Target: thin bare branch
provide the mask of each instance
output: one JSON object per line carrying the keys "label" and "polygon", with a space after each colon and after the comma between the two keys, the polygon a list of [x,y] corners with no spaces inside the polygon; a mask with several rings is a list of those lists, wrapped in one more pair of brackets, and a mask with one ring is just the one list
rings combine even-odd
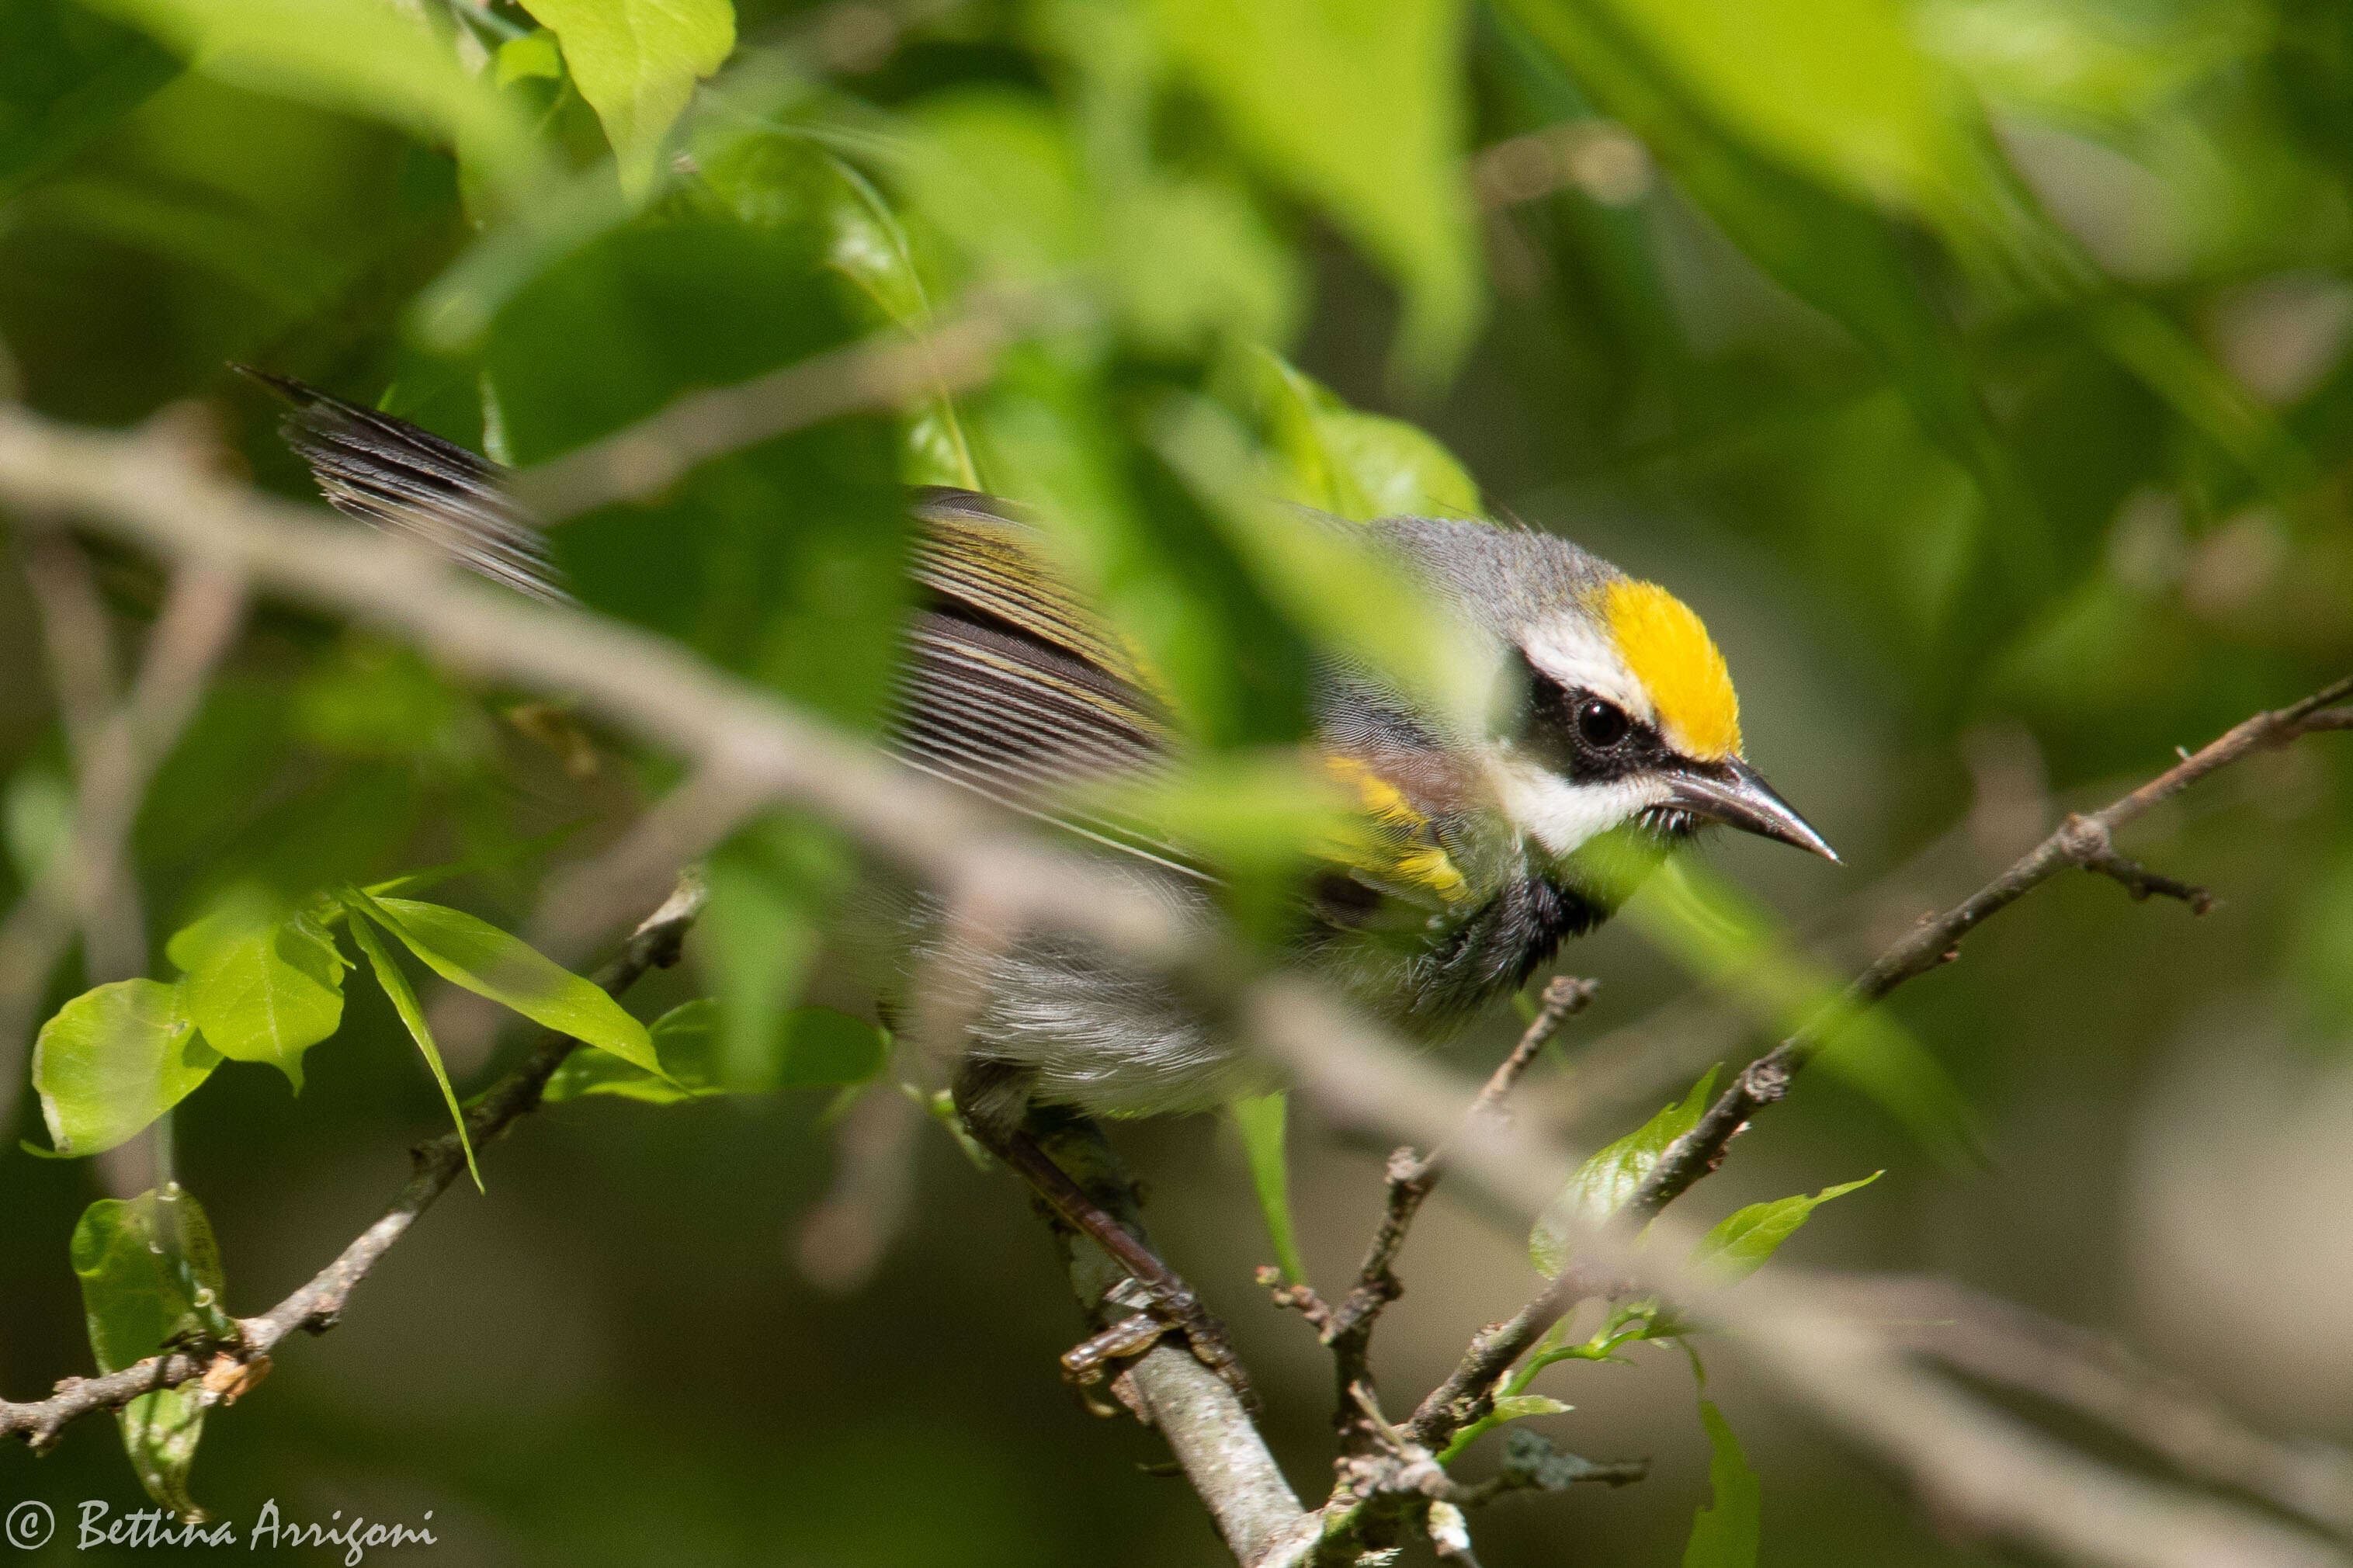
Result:
{"label": "thin bare branch", "polygon": [[1035,297],[981,306],[916,338],[893,326],[851,344],[812,356],[736,385],[688,394],[652,415],[579,449],[513,476],[516,498],[543,521],[553,523],[614,502],[657,495],[702,462],[847,414],[903,407],[936,395],[962,390],[987,378],[1000,354],[1040,308]]}
{"label": "thin bare branch", "polygon": [[2111,849],[2089,854],[2082,862],[2084,869],[2117,880],[2137,901],[2155,896],[2167,898],[2187,904],[2193,914],[2202,915],[2211,912],[2216,902],[2215,895],[2208,889],[2168,877]]}
{"label": "thin bare branch", "polygon": [[[1253,1564],[1275,1550],[1309,1518],[1235,1391],[1178,1342],[1161,1339],[1114,1380],[1114,1389],[1143,1420],[1161,1432],[1239,1563]],[[1133,1180],[1092,1123],[1071,1119],[1040,1139],[1050,1156],[1097,1202],[1140,1238],[1145,1236]],[[1045,1215],[1061,1245],[1072,1288],[1095,1327],[1107,1327],[1126,1310],[1109,1300],[1126,1274],[1101,1248]]]}
{"label": "thin bare branch", "polygon": [[112,630],[86,552],[68,534],[55,533],[26,537],[19,544],[20,564],[36,605],[44,653],[69,753],[77,763],[96,748],[100,729],[118,701],[120,679]]}
{"label": "thin bare branch", "polygon": [[1930,1518],[1952,1534],[2016,1541],[2041,1555],[2102,1568],[2210,1568],[2221,1563],[2341,1568],[2351,1560],[2340,1547],[2253,1510],[2103,1464],[1915,1366],[1880,1332],[1838,1316],[1820,1289],[1799,1275],[1786,1272],[1778,1280],[1760,1275],[1745,1288],[1751,1299],[1725,1331],[1745,1357],[1787,1388],[1804,1386],[1808,1405],[1857,1449],[1899,1472]]}
{"label": "thin bare branch", "polygon": [[[60,532],[26,539],[21,549],[24,574],[34,600],[60,722],[77,777],[77,795],[87,789],[90,771],[106,763],[106,725],[120,698],[112,628],[87,556],[78,542]],[[118,858],[112,881],[79,903],[79,925],[86,968],[93,984],[133,976],[145,968],[144,913],[137,880]]]}
{"label": "thin bare branch", "polygon": [[2114,1340],[1940,1278],[1860,1277],[1825,1283],[1844,1297],[1852,1313],[1972,1379],[2023,1392],[2099,1422],[2200,1482],[2241,1490],[2341,1537],[2353,1536],[2353,1452],[2320,1442],[2284,1442],[2259,1432],[2183,1382],[2146,1363]]}
{"label": "thin bare branch", "polygon": [[[93,983],[135,976],[146,968],[145,942],[125,847],[155,769],[176,743],[243,619],[243,579],[233,570],[197,561],[178,567],[128,697],[93,727],[83,714],[74,816],[69,840],[0,924],[0,1127],[8,1124],[22,1081],[21,1058],[53,973],[79,928],[88,934],[89,967]],[[100,685],[97,671],[83,668],[68,678],[81,702]],[[76,623],[86,621],[94,605],[78,604],[64,613]],[[69,644],[88,641],[91,628],[79,625],[63,638]],[[70,658],[92,658],[84,648]],[[66,558],[51,556],[53,569]]]}
{"label": "thin bare branch", "polygon": [[835,1167],[832,1182],[824,1197],[803,1216],[792,1250],[802,1274],[820,1289],[843,1295],[865,1286],[906,1220],[913,1194],[917,1138],[925,1119],[922,1107],[886,1076],[842,1112],[834,1131]]}
{"label": "thin bare branch", "polygon": [[[299,1330],[319,1334],[333,1327],[352,1295],[378,1261],[467,1167],[463,1146],[454,1130],[413,1149],[414,1173],[391,1206],[311,1279],[258,1318],[240,1319],[241,1342],[178,1348],[100,1377],[65,1379],[49,1399],[16,1404],[0,1401],[0,1436],[21,1435],[37,1449],[53,1443],[64,1426],[82,1415],[118,1407],[142,1394],[206,1378],[209,1387],[235,1382],[224,1373],[238,1366],[260,1369],[281,1342]],[[650,969],[675,963],[683,936],[701,910],[703,895],[700,879],[687,879],[637,929],[620,953],[594,978],[608,994],[620,994]],[[527,1061],[492,1085],[467,1113],[467,1127],[476,1148],[488,1145],[519,1118],[537,1108],[547,1079],[578,1045],[577,1040],[546,1032]]]}
{"label": "thin bare branch", "polygon": [[[2094,867],[2104,874],[2118,876],[2113,833],[2216,772],[2260,751],[2272,749],[2317,729],[2337,727],[2327,711],[2353,693],[2353,679],[2347,679],[2284,709],[2257,714],[2098,812],[2072,816],[2006,871],[1944,914],[1925,921],[1890,948],[1850,985],[1841,1004],[1746,1068],[1689,1133],[1670,1147],[1632,1199],[1629,1212],[1639,1217],[1654,1214],[1719,1162],[1728,1143],[1756,1110],[1784,1097],[1793,1076],[1816,1056],[1854,1010],[1877,1002],[1905,983],[1952,959],[1963,940],[1986,920],[2067,868]],[[2137,898],[2158,889],[2144,886],[2135,889]],[[2194,889],[2181,889],[2197,909]]]}
{"label": "thin bare branch", "polygon": [[[654,804],[601,854],[552,874],[520,933],[527,943],[565,967],[576,967],[609,941],[635,912],[658,900],[681,874],[760,810],[765,801],[716,768],[702,768]],[[511,1015],[487,999],[444,981],[435,987],[429,1024],[453,1074],[460,1077],[488,1061],[498,1031]]]}
{"label": "thin bare branch", "polygon": [[[1446,1152],[1442,1146],[1424,1155],[1409,1144],[1394,1149],[1388,1161],[1384,1214],[1351,1289],[1337,1305],[1326,1304],[1303,1284],[1276,1289],[1276,1303],[1302,1310],[1333,1351],[1339,1398],[1334,1419],[1345,1453],[1365,1453],[1377,1447],[1381,1436],[1363,1420],[1361,1392],[1373,1387],[1369,1342],[1381,1311],[1404,1291],[1393,1268],[1417,1215],[1444,1173]],[[1480,1090],[1468,1113],[1465,1129],[1472,1133],[1502,1114],[1504,1100],[1563,1026],[1589,1004],[1599,987],[1592,982],[1560,974],[1546,982],[1535,1016]]]}
{"label": "thin bare branch", "polygon": [[[2098,812],[2073,816],[2001,874],[1942,915],[1923,921],[1871,964],[1820,1021],[1808,1026],[1744,1069],[1692,1131],[1669,1147],[1627,1204],[1626,1214],[1636,1224],[1651,1216],[1721,1163],[1729,1143],[1756,1111],[1785,1097],[1791,1079],[1833,1037],[1837,1026],[1911,980],[1957,956],[1958,943],[1987,920],[2063,871],[2082,867],[2131,882],[2152,875],[2116,856],[2112,833],[2212,773],[2253,753],[2315,731],[2339,728],[2335,706],[2353,691],[2351,678],[2283,709],[2256,715]],[[1572,1266],[1511,1319],[1476,1335],[1452,1373],[1425,1399],[1412,1424],[1419,1437],[1433,1446],[1487,1412],[1496,1381],[1567,1312],[1614,1281],[1588,1268]],[[2200,892],[2158,878],[2166,887],[2135,889],[2137,898],[2179,888],[2199,910]]]}
{"label": "thin bare branch", "polygon": [[[1640,1247],[1625,1222],[1583,1235],[1577,1245],[1597,1279],[1627,1279],[1672,1299],[1680,1315],[1712,1327],[1724,1342],[1870,1458],[1897,1472],[1935,1517],[1959,1531],[2026,1544],[2047,1555],[2092,1568],[2210,1568],[2218,1562],[2280,1568],[2347,1568],[2345,1553],[2274,1521],[2126,1475],[2063,1446],[1915,1365],[1876,1328],[1852,1321],[1803,1272],[1781,1265],[1732,1287],[1694,1273],[1684,1263],[1699,1236],[1663,1215]],[[1251,988],[1247,1027],[1297,1079],[1296,1100],[1344,1127],[1377,1128],[1428,1141],[1445,1137],[1472,1102],[1474,1091],[1453,1075],[1359,1030],[1337,1029],[1310,986],[1276,975]],[[1574,1168],[1567,1152],[1508,1122],[1455,1148],[1451,1176],[1476,1184],[1493,1201],[1530,1220],[1546,1209]],[[1259,1568],[1314,1561],[1326,1523],[1344,1531],[1356,1500],[1335,1496],[1302,1547]],[[1420,1412],[1404,1431],[1421,1443]]]}
{"label": "thin bare branch", "polygon": [[1559,1491],[1577,1485],[1599,1484],[1614,1488],[1641,1481],[1649,1476],[1649,1460],[1595,1461],[1555,1450],[1546,1439],[1526,1427],[1514,1427],[1507,1436],[1502,1467],[1494,1477],[1451,1493],[1451,1500],[1465,1508],[1481,1506],[1505,1496],[1532,1491]]}
{"label": "thin bare branch", "polygon": [[[2018,843],[2038,840],[2059,812],[2027,739],[1986,725],[1966,744],[1977,796],[1964,817],[1870,882],[1854,889],[1790,933],[1795,946],[1831,970],[1859,971],[1878,955],[1893,934],[1912,928],[1937,887],[1982,883],[2013,862]],[[1626,1110],[1686,1086],[1709,1064],[1743,1051],[1754,1026],[1753,1006],[1738,999],[1738,984],[1723,983],[1666,1001],[1581,1045],[1573,1061],[1524,1086],[1516,1097],[1522,1113],[1567,1132],[1598,1113]],[[2194,807],[2183,802],[2172,819],[2172,831],[2184,831],[2194,822],[2241,808],[2269,786],[2253,774],[2239,774],[2235,787],[2206,790]],[[2070,792],[2081,802],[2096,804],[2114,797],[2126,784],[2104,780]],[[2353,709],[2339,708],[2306,720],[2307,732],[2345,727]]]}

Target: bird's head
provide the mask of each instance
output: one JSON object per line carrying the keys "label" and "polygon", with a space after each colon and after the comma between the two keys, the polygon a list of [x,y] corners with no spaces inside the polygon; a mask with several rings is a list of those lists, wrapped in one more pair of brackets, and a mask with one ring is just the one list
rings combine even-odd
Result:
{"label": "bird's head", "polygon": [[1836,861],[1830,845],[1744,760],[1737,700],[1725,662],[1697,616],[1663,587],[1630,577],[1557,537],[1483,526],[1419,521],[1393,526],[1392,541],[1492,638],[1502,658],[1495,719],[1475,750],[1492,795],[1518,831],[1556,858],[1565,858],[1604,835],[1625,827],[1654,844],[1672,844],[1713,823],[1776,839]]}

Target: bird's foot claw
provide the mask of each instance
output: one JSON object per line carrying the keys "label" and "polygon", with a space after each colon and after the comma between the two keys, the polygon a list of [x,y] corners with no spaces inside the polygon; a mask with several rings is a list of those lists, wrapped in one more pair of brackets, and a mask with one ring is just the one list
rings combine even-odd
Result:
{"label": "bird's foot claw", "polygon": [[1180,1281],[1171,1289],[1131,1278],[1122,1279],[1104,1298],[1104,1304],[1133,1310],[1060,1356],[1065,1377],[1082,1387],[1100,1382],[1114,1363],[1139,1357],[1170,1331],[1183,1334],[1195,1357],[1216,1373],[1253,1415],[1261,1408],[1255,1391],[1232,1348],[1224,1325],[1203,1307],[1196,1294]]}

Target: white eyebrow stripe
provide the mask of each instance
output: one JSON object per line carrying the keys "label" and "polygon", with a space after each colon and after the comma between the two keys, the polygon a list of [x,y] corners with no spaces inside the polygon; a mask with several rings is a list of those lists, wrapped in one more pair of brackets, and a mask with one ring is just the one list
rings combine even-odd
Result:
{"label": "white eyebrow stripe", "polygon": [[1587,690],[1614,702],[1642,721],[1656,724],[1656,716],[1648,694],[1612,646],[1581,618],[1561,617],[1532,632],[1522,648],[1529,662],[1540,672],[1568,689]]}

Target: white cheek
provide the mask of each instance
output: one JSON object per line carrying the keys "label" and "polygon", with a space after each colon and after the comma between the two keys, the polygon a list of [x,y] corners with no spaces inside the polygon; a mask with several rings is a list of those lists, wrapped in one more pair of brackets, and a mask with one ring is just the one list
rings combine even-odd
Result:
{"label": "white cheek", "polygon": [[1641,810],[1665,803],[1669,785],[1656,778],[1630,778],[1604,784],[1577,784],[1506,750],[1491,760],[1489,771],[1505,815],[1556,858],[1567,855],[1596,836],[1630,820]]}

